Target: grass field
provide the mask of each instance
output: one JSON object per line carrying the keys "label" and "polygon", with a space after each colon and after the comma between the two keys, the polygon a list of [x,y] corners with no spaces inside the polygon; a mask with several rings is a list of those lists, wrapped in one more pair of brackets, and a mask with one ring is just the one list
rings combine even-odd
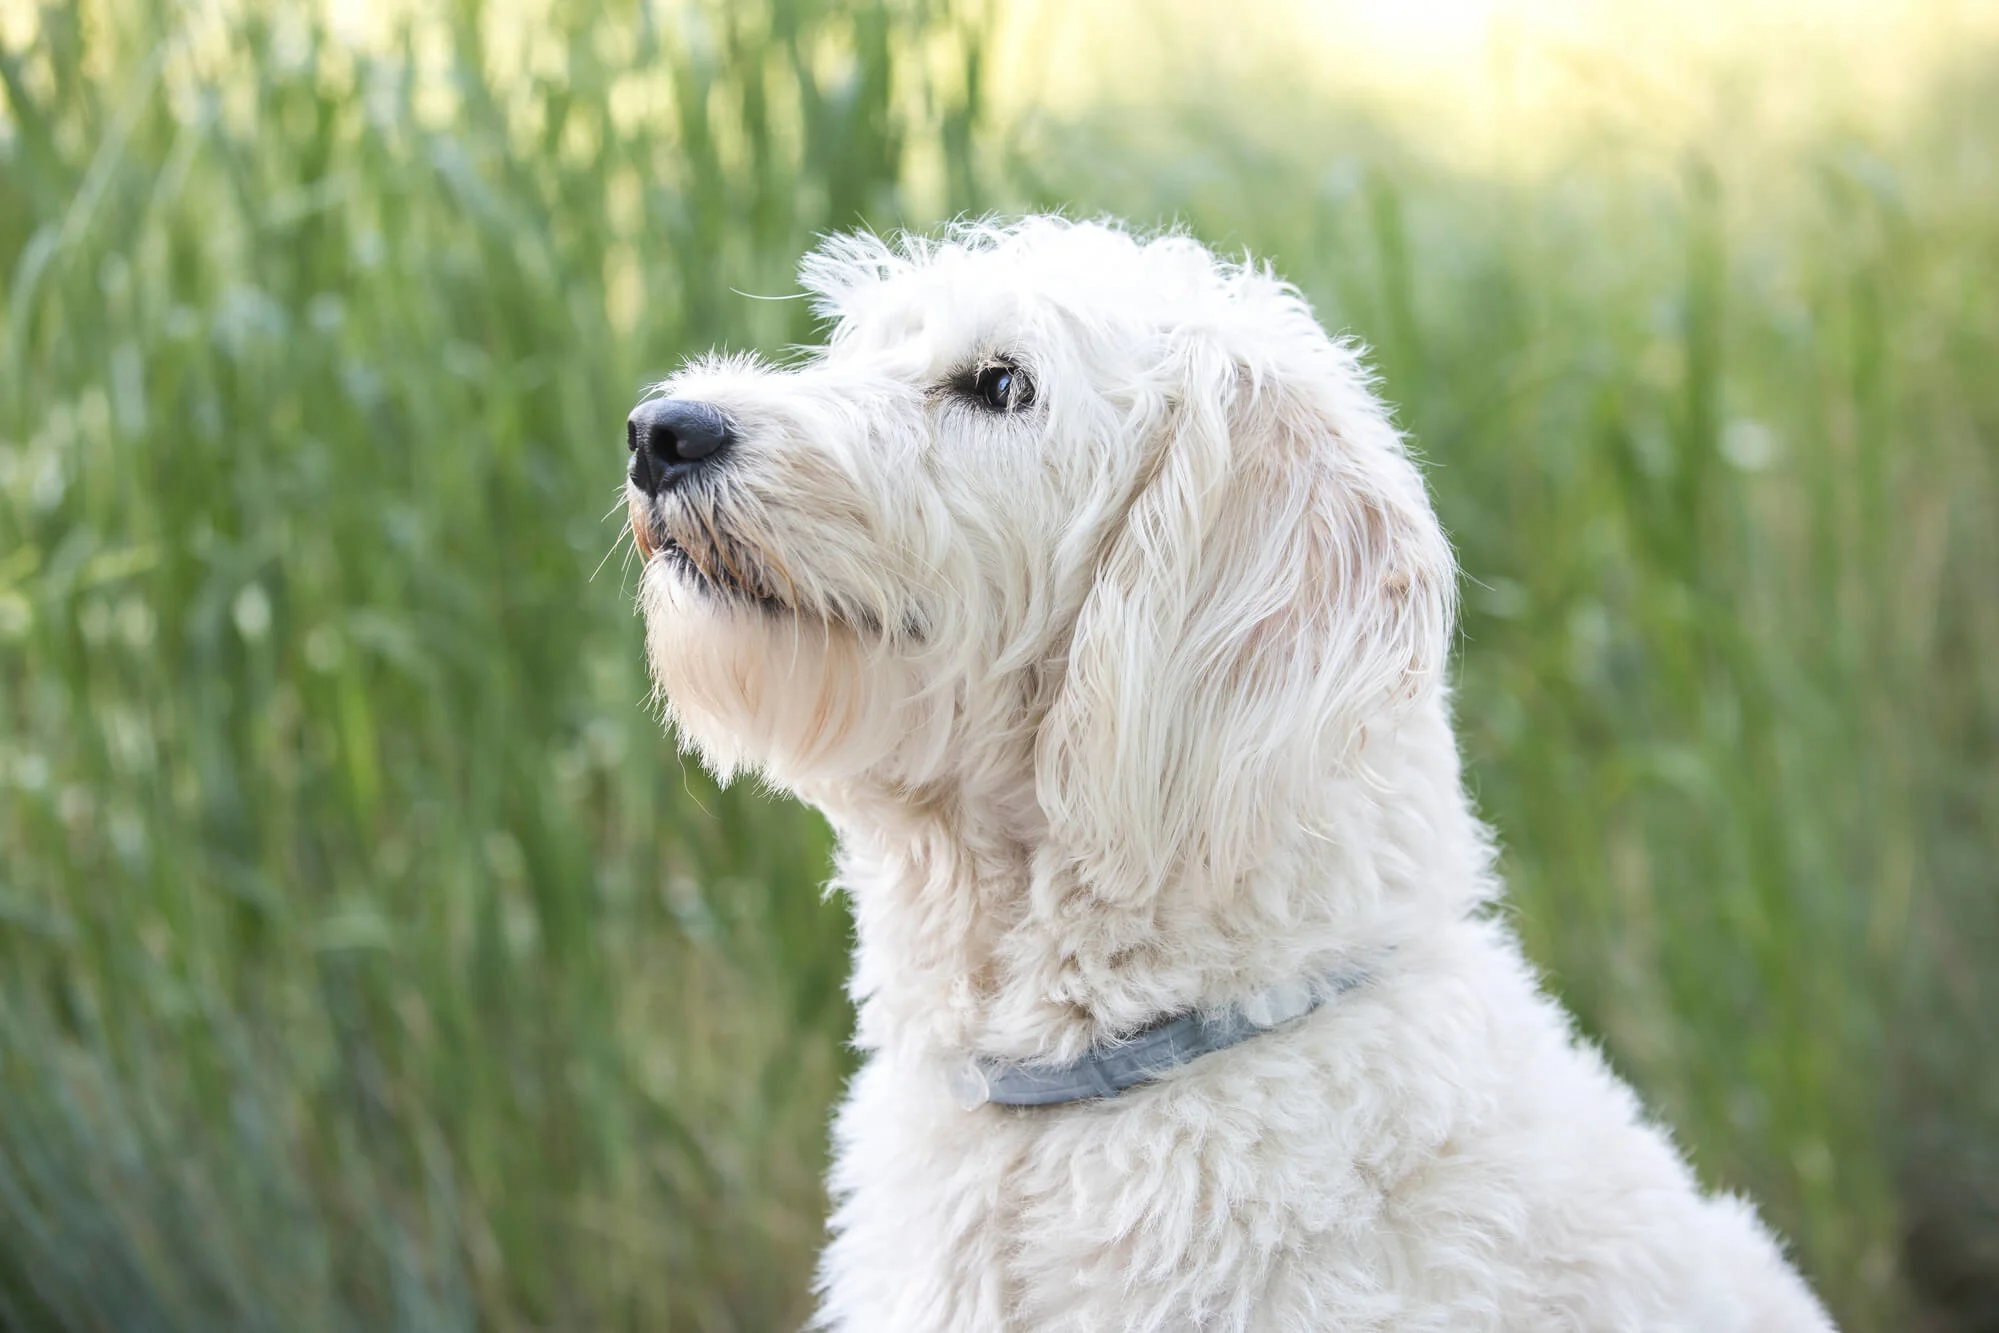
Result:
{"label": "grass field", "polygon": [[1480,804],[1503,834],[1514,915],[1535,959],[1716,1182],[1755,1194],[1849,1330],[1990,1329],[1999,1237],[1999,782],[1999,51],[1956,41],[1894,117],[1850,107],[1764,135],[1753,116],[1682,124],[1670,140],[1609,132],[1548,139],[1531,169],[1478,170],[1389,114],[1316,91],[1180,79],[1034,110],[1007,96],[1003,11],[925,0],[559,6],[527,23],[473,0],[355,29],[285,6],[123,3],[0,9],[0,1311],[0,1330],[781,1329],[802,1319],[820,1224],[824,1116],[845,1069],[844,909],[819,897],[827,835],[808,814],[744,789],[719,791],[658,732],[617,542],[622,418],[641,386],[690,350],[808,340],[789,273],[816,230],[1044,205],[1168,221],[1275,260],[1338,326],[1368,340],[1468,570],[1459,709]]}

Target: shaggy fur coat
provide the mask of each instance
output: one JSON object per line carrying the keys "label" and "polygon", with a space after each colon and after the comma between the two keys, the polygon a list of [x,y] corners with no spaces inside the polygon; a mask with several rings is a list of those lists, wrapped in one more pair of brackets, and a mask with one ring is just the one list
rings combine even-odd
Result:
{"label": "shaggy fur coat", "polygon": [[[817,1327],[847,1333],[1406,1333],[1478,1330],[1592,1333],[1822,1333],[1832,1325],[1747,1203],[1703,1194],[1674,1146],[1544,992],[1494,905],[1493,846],[1465,796],[1444,678],[1456,570],[1423,485],[1351,347],[1326,336],[1297,291],[1256,266],[1224,263],[1189,239],[1041,218],[886,245],[867,237],[833,240],[804,269],[833,328],[827,345],[791,365],[708,357],[671,378],[634,418],[631,500],[651,663],[678,734],[724,777],[747,768],[824,810],[839,835],[835,885],[853,904],[860,1069],[839,1112]],[[948,1074],[967,1058],[1060,1063],[1176,1014],[1244,1003],[1273,985],[1364,975],[1310,1015],[1111,1099],[1040,1108],[959,1107]],[[706,404],[727,435],[685,449],[647,408],[662,402]]]}

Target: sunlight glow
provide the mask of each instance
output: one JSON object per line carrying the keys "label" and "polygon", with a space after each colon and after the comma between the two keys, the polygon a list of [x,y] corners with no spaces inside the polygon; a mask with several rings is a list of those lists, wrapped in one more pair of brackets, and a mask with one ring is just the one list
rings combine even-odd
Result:
{"label": "sunlight glow", "polygon": [[1283,117],[1288,107],[1336,104],[1388,115],[1464,166],[1542,164],[1589,136],[1644,137],[1663,144],[1737,125],[1777,139],[1831,119],[1881,121],[1897,117],[1945,65],[1973,45],[1999,40],[1999,6],[1936,0],[1528,0],[1278,0],[1256,5],[1220,0],[1106,0],[1083,6],[1056,0],[1017,0],[1005,6],[1001,93],[1020,114],[1098,106],[1195,101],[1214,86],[1260,88],[1262,117]]}

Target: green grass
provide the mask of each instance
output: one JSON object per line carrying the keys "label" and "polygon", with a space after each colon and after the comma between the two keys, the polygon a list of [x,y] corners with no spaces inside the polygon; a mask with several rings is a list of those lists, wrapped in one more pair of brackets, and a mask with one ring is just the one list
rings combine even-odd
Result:
{"label": "green grass", "polygon": [[845,1069],[844,913],[819,897],[827,839],[809,815],[746,791],[719,792],[658,734],[618,555],[619,420],[644,383],[709,344],[774,348],[812,333],[799,302],[772,302],[816,229],[1038,203],[1168,218],[1274,258],[1338,325],[1369,339],[1469,571],[1459,710],[1481,805],[1503,834],[1516,917],[1536,959],[1716,1181],[1756,1194],[1850,1329],[1906,1328],[1905,1226],[1964,1242],[1957,1190],[1995,1150],[1994,982],[1999,732],[1999,209],[1992,60],[1970,51],[1906,126],[1827,131],[1773,159],[1720,133],[1669,164],[1614,142],[1534,179],[1475,180],[1328,104],[1309,133],[1269,134],[1221,88],[1210,105],[993,125],[982,110],[986,15],[937,4],[721,0],[689,10],[561,7],[526,31],[468,1],[356,49],[280,6],[229,21],[142,2],[45,11],[0,60],[0,1329],[777,1329],[802,1318],[819,1225],[824,1113]]}

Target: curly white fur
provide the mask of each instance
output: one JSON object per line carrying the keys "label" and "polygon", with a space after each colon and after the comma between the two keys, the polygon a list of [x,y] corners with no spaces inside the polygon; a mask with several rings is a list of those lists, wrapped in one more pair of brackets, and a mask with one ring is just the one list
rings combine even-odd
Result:
{"label": "curly white fur", "polygon": [[[865,1061],[839,1114],[818,1326],[848,1333],[1395,1330],[1828,1330],[1830,1322],[1746,1203],[1702,1196],[1683,1160],[1539,985],[1499,919],[1490,841],[1464,796],[1444,677],[1455,567],[1426,492],[1352,347],[1328,338],[1297,291],[1256,266],[1222,263],[1191,239],[1041,218],[886,244],[867,237],[832,240],[803,274],[835,325],[828,345],[790,366],[712,357],[660,387],[722,408],[740,438],[730,455],[657,499],[632,491],[633,513],[648,559],[641,591],[651,662],[678,731],[723,776],[751,767],[825,811],[839,834],[837,877],[859,923],[853,988]],[[1372,979],[1299,1023],[1205,1058],[1115,1100],[1036,1109],[954,1106],[945,1070],[968,1054],[1059,1062],[1171,1014],[1240,1002],[1277,982],[1360,967]],[[966,389],[981,367],[1003,363],[1029,377],[1031,405],[996,413]]]}

